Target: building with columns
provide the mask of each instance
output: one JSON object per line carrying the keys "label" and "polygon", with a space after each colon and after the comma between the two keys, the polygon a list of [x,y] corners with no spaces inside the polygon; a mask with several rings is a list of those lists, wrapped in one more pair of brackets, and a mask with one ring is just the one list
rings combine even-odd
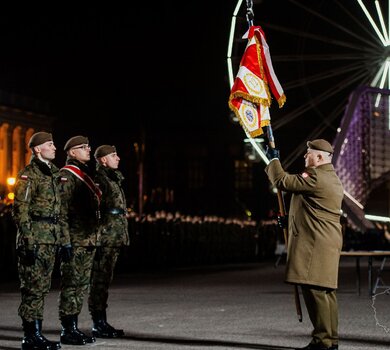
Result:
{"label": "building with columns", "polygon": [[3,199],[10,190],[7,184],[7,178],[16,176],[18,172],[30,161],[31,152],[27,145],[28,141],[33,133],[40,131],[44,131],[51,132],[53,120],[48,115],[30,111],[42,107],[48,108],[37,101],[31,99],[13,95],[0,91],[0,198]]}

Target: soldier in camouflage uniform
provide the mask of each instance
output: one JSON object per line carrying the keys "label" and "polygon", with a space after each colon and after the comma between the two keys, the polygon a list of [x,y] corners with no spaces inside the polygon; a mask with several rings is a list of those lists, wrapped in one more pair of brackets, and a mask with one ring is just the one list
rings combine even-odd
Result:
{"label": "soldier in camouflage uniform", "polygon": [[81,312],[84,298],[90,284],[90,278],[96,247],[99,241],[98,236],[99,206],[101,192],[93,181],[93,175],[87,165],[90,158],[91,149],[87,138],[83,136],[74,136],[66,142],[64,149],[67,153],[66,165],[60,170],[61,178],[60,188],[62,205],[61,210],[61,218],[64,222],[64,233],[70,237],[73,254],[72,259],[68,262],[62,262],[60,267],[61,275],[61,289],[59,297],[59,315],[62,325],[61,342],[70,345],[82,345],[95,342],[95,338],[87,335],[78,329],[78,316]]}
{"label": "soldier in camouflage uniform", "polygon": [[124,178],[122,174],[118,169],[120,159],[114,146],[102,145],[97,148],[94,155],[97,161],[97,168],[95,180],[102,192],[102,199],[100,208],[101,218],[101,224],[100,228],[101,236],[101,245],[98,249],[99,254],[98,258],[94,261],[91,280],[91,284],[88,303],[93,322],[93,326],[92,331],[94,336],[104,338],[114,338],[124,336],[123,330],[112,327],[107,321],[106,312],[109,286],[113,278],[114,269],[119,255],[121,246],[129,244],[126,199],[121,185]]}
{"label": "soldier in camouflage uniform", "polygon": [[58,176],[60,170],[51,162],[55,157],[55,148],[51,133],[39,132],[32,135],[28,144],[32,151],[32,155],[30,163],[18,173],[15,189],[15,196],[12,215],[18,229],[16,243],[18,259],[18,272],[20,281],[21,301],[18,312],[22,320],[24,335],[22,342],[22,349],[61,349],[60,343],[50,341],[41,334],[44,309],[44,300],[50,289],[52,272],[54,267],[57,247],[68,242],[62,236],[58,219],[60,211],[60,198]]}

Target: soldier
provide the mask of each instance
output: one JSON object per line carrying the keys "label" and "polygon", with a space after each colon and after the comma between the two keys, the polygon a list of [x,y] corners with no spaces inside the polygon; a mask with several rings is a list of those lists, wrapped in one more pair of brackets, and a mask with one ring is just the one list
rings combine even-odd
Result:
{"label": "soldier", "polygon": [[97,161],[96,174],[95,180],[102,192],[102,199],[100,208],[101,216],[101,224],[100,228],[101,236],[101,245],[98,249],[99,254],[98,258],[94,261],[91,280],[91,284],[88,303],[93,322],[92,332],[95,337],[106,338],[114,338],[124,336],[123,330],[114,328],[108,323],[106,314],[109,286],[113,278],[114,270],[120,251],[121,246],[130,244],[129,243],[126,200],[124,192],[122,188],[123,175],[118,169],[120,159],[114,146],[106,145],[101,145],[96,150],[94,155]]}
{"label": "soldier", "polygon": [[300,174],[289,174],[284,171],[279,160],[279,151],[271,148],[266,152],[270,162],[265,170],[272,184],[284,191],[291,192],[288,226],[289,235],[287,251],[286,276],[286,282],[301,286],[305,303],[313,328],[311,342],[301,350],[338,350],[338,310],[336,292],[338,281],[338,271],[342,241],[342,235],[340,218],[343,195],[343,187],[331,163],[333,151],[332,147],[326,140],[318,139],[307,142],[307,151],[305,155],[305,170]]}
{"label": "soldier", "polygon": [[51,162],[55,157],[56,148],[53,142],[52,134],[45,132],[37,132],[31,136],[28,145],[32,152],[31,162],[18,173],[15,189],[15,197],[12,214],[17,227],[17,234],[16,243],[18,259],[18,272],[20,281],[21,301],[18,312],[22,320],[24,335],[22,342],[22,349],[61,349],[60,343],[50,341],[41,334],[44,309],[44,300],[50,289],[52,272],[54,267],[57,247],[62,243],[68,243],[60,235],[61,231],[58,220],[60,212],[60,196],[58,183],[59,169]]}
{"label": "soldier", "polygon": [[95,342],[95,338],[87,335],[78,329],[78,316],[81,311],[85,294],[89,287],[91,271],[94,258],[96,244],[98,243],[98,235],[99,205],[101,192],[92,180],[93,176],[86,163],[90,160],[91,150],[88,139],[83,136],[74,136],[66,142],[64,149],[67,153],[66,165],[60,170],[61,178],[61,216],[64,223],[63,231],[70,239],[73,255],[69,262],[62,262],[60,267],[61,275],[61,289],[59,297],[59,315],[62,325],[61,342],[70,345],[82,345]]}

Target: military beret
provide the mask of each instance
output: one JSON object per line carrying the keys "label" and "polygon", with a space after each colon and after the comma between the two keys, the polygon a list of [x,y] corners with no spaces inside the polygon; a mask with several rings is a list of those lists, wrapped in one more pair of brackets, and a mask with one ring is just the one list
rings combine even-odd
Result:
{"label": "military beret", "polygon": [[307,147],[314,150],[317,150],[331,153],[331,155],[334,151],[333,148],[329,142],[323,139],[315,139],[317,140],[309,141],[307,143]]}
{"label": "military beret", "polygon": [[31,137],[28,144],[29,148],[33,148],[34,147],[42,144],[49,141],[53,141],[52,135],[51,133],[43,132],[36,132],[38,133],[34,133]]}
{"label": "military beret", "polygon": [[68,151],[69,149],[79,145],[85,144],[89,144],[89,141],[87,137],[83,136],[74,136],[67,141],[64,147],[64,151]]}
{"label": "military beret", "polygon": [[96,152],[95,150],[94,157],[97,159],[103,157],[109,154],[117,152],[115,146],[107,145],[102,145],[98,147],[97,146]]}

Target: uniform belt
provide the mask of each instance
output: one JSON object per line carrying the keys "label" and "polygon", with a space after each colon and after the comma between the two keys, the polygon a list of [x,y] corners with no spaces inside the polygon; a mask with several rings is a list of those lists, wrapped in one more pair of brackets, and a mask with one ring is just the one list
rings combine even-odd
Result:
{"label": "uniform belt", "polygon": [[33,221],[39,221],[46,222],[54,224],[57,224],[59,220],[59,216],[45,216],[31,215],[32,222]]}
{"label": "uniform belt", "polygon": [[125,210],[121,208],[108,208],[106,211],[106,213],[113,215],[123,215],[125,214]]}

